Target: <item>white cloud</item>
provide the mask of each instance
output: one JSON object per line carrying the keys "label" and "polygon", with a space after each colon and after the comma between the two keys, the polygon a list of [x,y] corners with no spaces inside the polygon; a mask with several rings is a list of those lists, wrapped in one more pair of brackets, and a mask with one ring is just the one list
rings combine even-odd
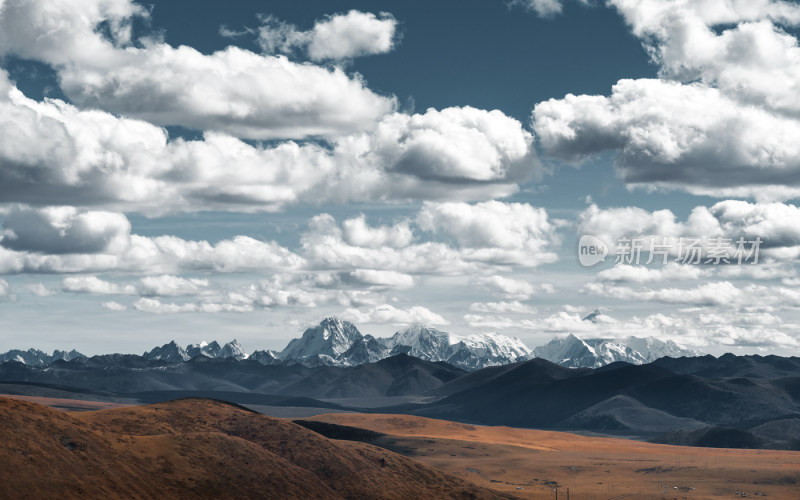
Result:
{"label": "white cloud", "polygon": [[5,167],[0,173],[0,194],[6,203],[100,206],[110,209],[151,213],[206,210],[275,211],[295,203],[345,203],[353,201],[431,199],[484,199],[516,192],[518,183],[530,177],[538,167],[529,136],[520,123],[496,111],[488,112],[471,108],[450,108],[440,111],[430,110],[423,115],[390,114],[373,130],[335,139],[329,147],[312,142],[301,144],[290,141],[268,146],[254,146],[224,134],[208,132],[201,141],[169,140],[164,130],[151,124],[98,111],[84,111],[56,99],[39,102],[27,98],[8,81],[7,74],[0,69],[0,159]]}
{"label": "white cloud", "polygon": [[[187,46],[173,47],[153,38],[140,40],[138,46],[125,43],[130,37],[130,26],[134,17],[144,15],[141,7],[127,0],[85,0],[79,7],[69,0],[7,0],[0,16],[0,52],[43,61],[57,68],[61,88],[74,103],[165,125],[179,125],[200,130],[215,130],[238,136],[259,139],[336,135],[371,127],[377,119],[395,108],[395,100],[372,93],[358,76],[350,77],[340,69],[291,62],[282,56],[260,55],[233,46],[207,55]],[[107,39],[97,27],[107,22],[118,43]]]}
{"label": "white cloud", "polygon": [[[441,275],[456,274],[483,269],[488,270],[511,266],[531,268],[558,260],[553,245],[558,238],[553,224],[549,222],[546,211],[523,204],[507,204],[499,202],[488,202],[471,205],[464,203],[425,203],[414,221],[424,235],[455,240],[455,245],[434,241],[413,242],[410,237],[390,238],[386,235],[412,233],[406,220],[393,226],[367,227],[360,216],[345,222],[342,230],[331,215],[323,214],[312,218],[308,230],[302,237],[302,254],[314,267],[332,269],[344,267],[394,271],[408,274],[427,273]],[[353,227],[360,228],[355,233],[366,236],[353,238]],[[395,248],[387,244],[388,240],[403,245]],[[348,242],[345,236],[349,226],[351,234]]]}
{"label": "white cloud", "polygon": [[497,275],[479,278],[475,281],[481,286],[494,291],[498,291],[508,298],[514,298],[522,300],[526,300],[536,293],[536,289],[534,285],[525,280],[506,277]]}
{"label": "white cloud", "polygon": [[125,216],[117,213],[92,211],[79,213],[74,207],[50,207],[37,210],[14,208],[5,213],[2,223],[4,229],[0,238],[0,245],[13,250],[52,254],[118,252],[123,251],[130,246],[130,224]]}
{"label": "white cloud", "polygon": [[676,280],[696,280],[700,278],[705,278],[711,274],[711,270],[696,266],[688,265],[682,265],[671,262],[660,268],[651,268],[643,266],[634,266],[623,264],[618,264],[613,267],[602,271],[597,274],[597,280],[605,282],[630,283],[639,283],[664,282]]}
{"label": "white cloud", "polygon": [[[146,237],[129,233],[130,224],[122,214],[78,214],[71,210],[26,209],[28,216],[17,219],[35,221],[28,227],[12,225],[12,229],[25,231],[26,250],[5,249],[6,240],[0,241],[0,273],[90,273],[113,272],[166,273],[209,270],[220,272],[287,270],[297,269],[305,264],[304,259],[274,242],[263,242],[243,235],[211,244],[206,241],[192,241],[170,236]],[[88,235],[86,240],[72,240],[77,233]],[[101,244],[110,240],[121,244]],[[47,218],[54,212],[59,217]],[[62,218],[63,213],[68,213],[70,217]]]}
{"label": "white cloud", "polygon": [[748,283],[738,286],[728,281],[714,281],[700,284],[693,287],[669,287],[655,288],[641,287],[635,288],[623,285],[604,283],[587,283],[581,288],[581,292],[598,296],[639,303],[646,302],[658,302],[668,304],[676,304],[695,307],[703,310],[708,307],[715,307],[724,310],[745,310],[751,312],[766,312],[784,310],[794,310],[800,308],[800,289],[788,286],[763,285]]}
{"label": "white cloud", "polygon": [[414,284],[414,278],[410,275],[393,271],[381,270],[358,269],[347,273],[347,277],[359,283],[374,287],[407,288],[411,288]]}
{"label": "white cloud", "polygon": [[285,23],[271,16],[262,17],[262,25],[258,31],[258,42],[263,51],[268,53],[281,52],[289,54],[296,50],[304,50],[312,61],[339,60],[389,52],[394,48],[397,22],[391,14],[382,13],[378,16],[371,13],[352,10],[345,14],[336,14],[317,21],[310,31],[299,31],[296,26]]}
{"label": "white cloud", "polygon": [[526,204],[491,201],[472,205],[461,203],[425,203],[417,217],[417,224],[424,230],[452,238],[464,248],[469,249],[469,253],[474,259],[501,264],[534,265],[557,261],[557,255],[553,252],[552,243],[557,240],[556,227],[549,219],[546,210]]}
{"label": "white cloud", "polygon": [[493,315],[466,314],[463,319],[468,323],[470,327],[476,328],[496,330],[500,330],[512,328],[518,328],[531,330],[539,328],[534,320],[521,318],[513,319],[505,316]]}
{"label": "white cloud", "polygon": [[705,283],[692,288],[666,288],[656,289],[640,288],[636,289],[624,286],[612,285],[600,283],[591,283],[584,285],[581,292],[607,297],[630,301],[654,301],[672,304],[684,304],[696,306],[713,306],[740,305],[746,298],[744,292],[736,287],[731,283],[726,281]]}
{"label": "white cloud", "polygon": [[411,243],[414,237],[413,232],[409,226],[408,222],[404,221],[392,226],[385,226],[371,227],[367,225],[365,216],[362,213],[360,216],[350,219],[345,220],[342,224],[343,237],[346,242],[351,245],[372,248],[388,247],[397,248],[407,246]]}
{"label": "white cloud", "polygon": [[696,1],[674,0],[611,0],[610,4],[614,5],[632,28],[635,35],[642,39],[655,62],[660,65],[662,77],[683,81],[700,81],[745,104],[754,104],[781,112],[798,113],[800,106],[795,98],[800,90],[800,51],[795,37],[782,30],[778,25],[793,26],[800,24],[800,6],[792,2],[765,0],[748,1],[724,0],[702,0]]}
{"label": "white cloud", "polygon": [[424,113],[411,115],[396,113],[383,119],[369,136],[355,136],[348,144],[355,154],[371,153],[383,163],[391,166],[388,170],[433,181],[460,182],[504,182],[527,179],[537,165],[532,146],[533,136],[522,127],[521,123],[497,110],[488,111],[465,106],[438,110],[431,108]]}
{"label": "white cloud", "polygon": [[84,293],[110,295],[135,295],[138,293],[135,286],[128,284],[118,284],[103,280],[94,276],[75,276],[64,278],[62,282],[62,290],[67,292],[78,293]]}
{"label": "white cloud", "polygon": [[169,275],[162,275],[158,276],[149,276],[139,279],[140,283],[137,288],[140,295],[151,296],[176,296],[199,295],[209,292],[209,283],[208,279],[185,278]]}
{"label": "white cloud", "polygon": [[387,304],[383,304],[365,310],[361,310],[352,308],[345,310],[342,314],[343,318],[356,323],[382,324],[384,323],[399,324],[447,325],[449,322],[439,315],[422,306],[415,306],[405,309],[400,309]]}
{"label": "white cloud", "polygon": [[562,12],[563,9],[562,0],[513,0],[509,3],[512,5],[519,5],[533,11],[538,15],[542,17],[551,17]]}
{"label": "white cloud", "polygon": [[127,310],[127,306],[124,305],[117,302],[111,301],[107,301],[100,304],[102,308],[118,312]]}
{"label": "white cloud", "polygon": [[534,111],[535,130],[545,150],[553,155],[577,162],[607,150],[617,150],[617,167],[624,180],[633,186],[679,188],[698,194],[748,196],[761,199],[790,198],[800,194],[800,146],[795,139],[800,133],[800,122],[754,106],[742,105],[714,89],[698,84],[644,80],[622,80],[614,86],[610,97],[569,95],[560,100],[553,99],[537,104]]}
{"label": "white cloud", "polygon": [[800,195],[800,147],[795,139],[800,133],[800,108],[795,97],[800,91],[800,51],[796,38],[776,25],[795,26],[800,22],[800,7],[793,3],[762,0],[747,2],[728,0],[611,0],[660,67],[660,79],[619,80],[609,96],[568,96],[539,103],[534,110],[534,129],[547,153],[577,163],[606,150],[616,151],[618,172],[628,184],[649,189],[661,187],[720,197],[750,197],[761,200],[789,199]]}
{"label": "white cloud", "polygon": [[253,310],[252,305],[240,305],[229,303],[199,302],[191,302],[179,304],[175,303],[164,303],[157,299],[149,298],[141,298],[133,303],[133,308],[139,311],[155,314],[197,313],[237,312],[238,313],[249,312]]}
{"label": "white cloud", "polygon": [[518,301],[503,301],[501,302],[497,302],[475,303],[471,304],[469,308],[471,312],[502,314],[514,313],[519,314],[531,314],[536,313],[536,309],[526,304],[524,304]]}

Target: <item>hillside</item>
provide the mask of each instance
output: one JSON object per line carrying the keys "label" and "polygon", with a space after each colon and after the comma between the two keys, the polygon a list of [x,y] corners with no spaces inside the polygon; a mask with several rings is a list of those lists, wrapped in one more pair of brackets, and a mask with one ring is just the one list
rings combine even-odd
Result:
{"label": "hillside", "polygon": [[293,423],[260,415],[234,405],[210,400],[190,399],[154,405],[83,413],[71,415],[29,402],[0,398],[0,460],[5,466],[0,485],[0,498],[155,498],[278,498],[282,499],[393,498],[503,498],[500,494],[480,488],[396,454],[367,444],[332,441]]}

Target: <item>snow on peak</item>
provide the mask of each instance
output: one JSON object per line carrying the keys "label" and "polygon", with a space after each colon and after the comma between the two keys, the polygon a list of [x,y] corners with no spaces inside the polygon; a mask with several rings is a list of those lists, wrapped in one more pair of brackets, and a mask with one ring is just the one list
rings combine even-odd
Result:
{"label": "snow on peak", "polygon": [[684,348],[671,341],[664,342],[653,337],[641,338],[631,336],[623,339],[581,339],[571,334],[565,337],[556,337],[545,345],[535,348],[533,355],[569,367],[582,367],[595,368],[619,361],[635,364],[645,364],[665,356],[679,357],[684,356],[696,356],[696,352]]}

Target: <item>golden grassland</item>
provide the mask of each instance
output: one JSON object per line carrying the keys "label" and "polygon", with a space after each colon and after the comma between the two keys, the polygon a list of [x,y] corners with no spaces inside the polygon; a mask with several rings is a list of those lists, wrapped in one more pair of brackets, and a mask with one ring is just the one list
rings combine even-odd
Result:
{"label": "golden grassland", "polygon": [[411,416],[349,413],[316,416],[313,420],[368,429],[389,435],[378,442],[422,462],[479,485],[525,498],[546,499],[560,498],[566,500],[568,488],[571,499],[648,498],[681,498],[704,499],[741,496],[742,491],[749,497],[765,495],[769,498],[800,499],[800,452],[699,448],[661,445],[622,439],[578,436],[574,434],[503,427],[486,427]]}

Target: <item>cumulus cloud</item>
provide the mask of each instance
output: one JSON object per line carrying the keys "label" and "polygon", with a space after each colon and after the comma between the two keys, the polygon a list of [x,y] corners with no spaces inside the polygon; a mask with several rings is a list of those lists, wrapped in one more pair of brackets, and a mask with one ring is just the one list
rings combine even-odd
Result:
{"label": "cumulus cloud", "polygon": [[258,31],[258,43],[264,52],[270,53],[281,52],[289,54],[295,51],[303,51],[312,61],[339,60],[389,52],[395,47],[397,22],[391,14],[382,13],[378,16],[372,13],[351,10],[347,13],[328,16],[316,22],[311,30],[303,31],[272,16],[261,17],[262,25]]}
{"label": "cumulus cloud", "polygon": [[558,239],[555,231],[556,226],[548,217],[546,210],[526,204],[491,201],[472,205],[461,203],[425,203],[417,217],[417,223],[422,229],[451,238],[467,249],[474,259],[498,263],[511,263],[522,265],[527,261],[534,264],[556,262],[557,256],[552,250],[552,243]]}
{"label": "cumulus cloud", "polygon": [[684,189],[694,193],[721,196],[749,196],[761,199],[784,199],[800,195],[800,146],[795,138],[800,134],[800,122],[758,107],[742,105],[713,88],[702,85],[644,79],[640,80],[622,80],[614,86],[610,97],[567,95],[564,99],[541,102],[534,109],[535,130],[546,152],[576,163],[608,149],[617,151],[617,167],[623,179],[630,184]]}
{"label": "cumulus cloud", "polygon": [[481,181],[502,182],[511,179],[525,179],[530,175],[536,165],[531,146],[533,138],[529,131],[524,130],[520,122],[507,116],[498,110],[488,111],[466,106],[438,110],[430,108],[423,114],[410,115],[397,113],[386,117],[368,137],[357,136],[348,143],[354,151],[369,151],[386,163],[390,164],[392,171],[403,173],[429,180],[454,183]]}
{"label": "cumulus cloud", "polygon": [[342,314],[343,318],[356,323],[401,324],[447,325],[449,322],[439,315],[422,306],[415,306],[405,309],[396,308],[388,304],[384,304],[366,309],[346,309]]}
{"label": "cumulus cloud", "polygon": [[3,228],[0,245],[12,250],[52,254],[118,252],[123,251],[130,246],[130,224],[125,216],[118,213],[93,211],[79,212],[73,207],[50,207],[39,210],[23,209],[18,207],[6,212],[1,223]]}
{"label": "cumulus cloud", "polygon": [[[367,89],[360,77],[347,75],[340,69],[291,62],[282,56],[260,55],[233,46],[207,55],[187,46],[173,47],[150,37],[131,44],[130,27],[134,18],[145,15],[143,8],[129,0],[93,0],[82,2],[80,9],[68,0],[7,0],[0,15],[0,53],[38,60],[53,65],[57,70],[62,90],[74,103],[147,120],[162,125],[179,125],[200,130],[215,130],[242,137],[261,139],[334,135],[369,128],[379,117],[395,109],[394,99],[378,95]],[[101,24],[110,26],[111,40],[98,28]]]}
{"label": "cumulus cloud", "polygon": [[[376,246],[374,241],[386,241],[383,236],[346,240],[347,229],[340,227],[332,216],[324,214],[312,218],[308,230],[301,239],[302,255],[317,267],[332,269],[344,267],[394,271],[403,273],[447,275],[512,266],[531,268],[558,260],[553,245],[558,238],[553,224],[549,222],[546,211],[523,204],[506,204],[499,201],[475,204],[457,203],[425,203],[415,219],[419,232],[432,238],[443,236],[446,242],[426,241],[414,242],[409,238],[401,237],[402,246]],[[358,232],[368,235],[408,234],[408,221],[402,221],[393,226],[384,226],[377,229],[361,228]],[[342,224],[344,228],[360,227],[364,223],[361,216]]]}
{"label": "cumulus cloud", "polygon": [[732,0],[703,0],[695,1],[673,0],[611,0],[610,4],[616,7],[660,67],[660,76],[679,81],[700,81],[745,104],[756,104],[776,111],[796,114],[800,109],[795,97],[800,91],[800,50],[795,37],[782,30],[779,26],[797,26],[800,22],[800,5],[791,1],[759,0],[747,2]]}
{"label": "cumulus cloud", "polygon": [[[245,271],[292,270],[305,265],[304,259],[274,242],[263,242],[247,236],[239,236],[214,243],[186,240],[172,236],[146,237],[130,233],[130,224],[123,214],[103,214],[96,218],[91,214],[79,214],[70,210],[65,211],[45,209],[24,209],[25,216],[18,220],[38,221],[26,229],[24,250],[6,248],[7,231],[0,245],[0,273],[90,273],[113,272],[168,273],[196,271],[241,272]],[[72,240],[77,231],[88,235],[86,242]],[[114,234],[112,241],[122,241],[126,244],[99,244],[108,241],[107,234]],[[166,283],[149,282],[153,289]],[[12,225],[12,229],[21,230],[21,226]],[[66,212],[70,217],[61,217]],[[103,225],[112,220],[112,225]]]}
{"label": "cumulus cloud", "polygon": [[403,221],[393,226],[385,226],[371,227],[367,225],[365,215],[361,214],[360,216],[345,220],[342,225],[343,237],[346,242],[351,245],[372,248],[388,247],[397,248],[407,246],[412,242],[414,235],[407,221]]}
{"label": "cumulus cloud", "polygon": [[95,276],[75,276],[65,278],[62,283],[62,290],[74,293],[85,293],[109,295],[136,295],[138,292],[135,286],[128,284],[119,284],[100,279]]}
{"label": "cumulus cloud", "polygon": [[0,195],[4,201],[31,204],[101,206],[113,209],[151,213],[205,210],[275,211],[296,203],[345,203],[355,201],[427,199],[484,199],[516,192],[520,183],[535,173],[537,165],[529,133],[515,120],[495,111],[490,112],[468,108],[453,108],[416,115],[390,114],[373,130],[341,137],[326,146],[313,142],[252,145],[230,136],[207,131],[202,140],[169,140],[165,130],[145,122],[96,111],[84,111],[56,99],[39,102],[26,98],[0,69],[0,161],[5,166],[0,173]]}
{"label": "cumulus cloud", "polygon": [[611,96],[568,96],[539,103],[534,110],[534,128],[546,152],[576,164],[605,150],[616,151],[618,172],[627,183],[636,186],[675,189],[720,197],[750,197],[763,200],[789,199],[800,195],[800,148],[795,138],[800,134],[800,109],[795,98],[800,88],[800,51],[796,38],[778,26],[795,26],[800,20],[800,8],[794,3],[763,0],[752,2],[703,0],[695,2],[680,0],[611,0],[660,67],[660,79],[620,80],[612,89]]}

